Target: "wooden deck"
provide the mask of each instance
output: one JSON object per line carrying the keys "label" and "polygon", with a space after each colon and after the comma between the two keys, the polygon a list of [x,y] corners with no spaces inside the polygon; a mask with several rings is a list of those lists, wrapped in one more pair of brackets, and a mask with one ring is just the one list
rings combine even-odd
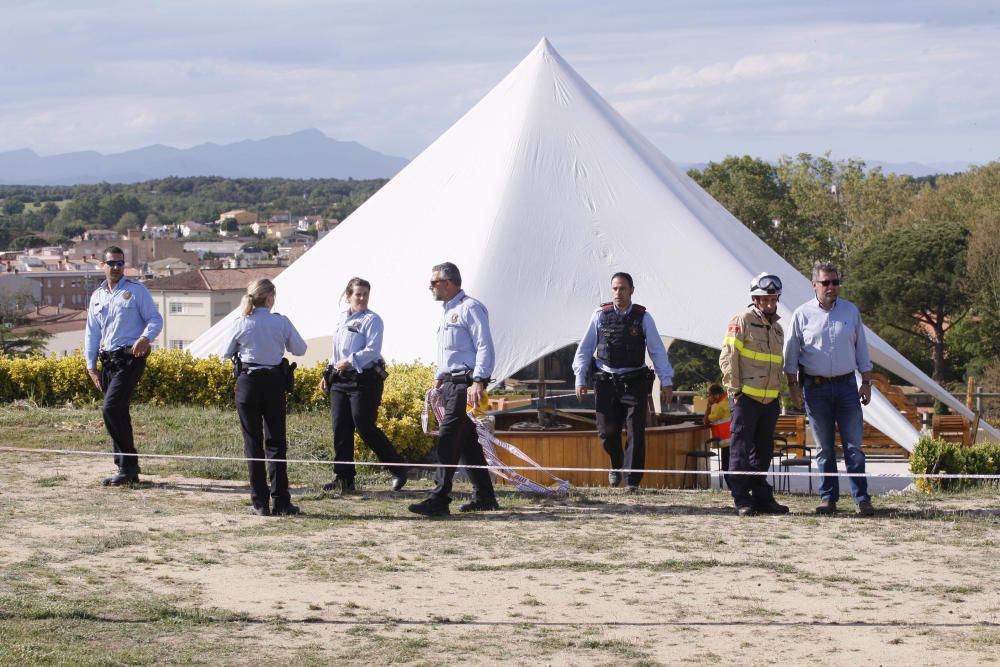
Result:
{"label": "wooden deck", "polygon": [[[592,468],[601,469],[596,472],[568,471],[553,471],[555,475],[567,480],[575,486],[607,486],[610,461],[602,446],[596,430],[574,430],[570,431],[497,431],[497,437],[515,446],[543,467]],[[700,461],[686,457],[687,452],[702,449],[705,440],[709,438],[709,427],[692,424],[681,424],[669,426],[646,427],[646,469],[684,470]],[[694,475],[685,480],[683,475],[646,473],[640,486],[647,488],[683,488],[686,482],[699,488],[708,488],[710,478],[706,475]],[[548,485],[552,481],[539,473],[518,471],[534,481]],[[504,450],[498,450],[501,460],[512,466],[522,465]],[[704,458],[701,463],[704,470]]]}

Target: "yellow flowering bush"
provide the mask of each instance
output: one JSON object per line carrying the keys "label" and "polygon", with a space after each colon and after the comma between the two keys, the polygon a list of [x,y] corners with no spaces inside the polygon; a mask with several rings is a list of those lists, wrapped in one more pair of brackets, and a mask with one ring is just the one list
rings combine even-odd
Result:
{"label": "yellow flowering bush", "polygon": [[[910,457],[910,472],[921,474],[974,474],[995,475],[1000,474],[1000,444],[993,442],[968,446],[922,437]],[[941,490],[956,490],[976,485],[979,480],[945,479],[918,479],[914,481],[918,489],[925,492],[933,492]]]}
{"label": "yellow flowering bush", "polygon": [[[235,387],[231,362],[214,357],[199,359],[181,350],[160,350],[148,356],[146,369],[136,391],[135,401],[159,405],[186,405],[212,407],[234,407]],[[29,356],[24,358],[0,356],[0,402],[28,399],[40,405],[57,405],[97,401],[101,397],[90,381],[83,356],[78,354],[64,357]],[[431,366],[414,363],[390,365],[378,423],[406,460],[423,460],[432,448],[433,440],[421,432],[420,415],[425,393],[433,381],[433,370]],[[295,388],[288,401],[290,410],[329,410],[329,397],[319,389],[325,362],[312,367],[296,369]],[[371,454],[356,436],[356,450],[361,458],[370,458]]]}
{"label": "yellow flowering bush", "polygon": [[[426,392],[434,381],[434,366],[417,363],[398,363],[388,367],[389,375],[385,382],[382,404],[379,413],[378,423],[404,459],[411,461],[419,461],[425,458],[433,446],[433,439],[422,432],[420,416]],[[355,438],[355,450],[357,455],[372,457],[356,433]]]}

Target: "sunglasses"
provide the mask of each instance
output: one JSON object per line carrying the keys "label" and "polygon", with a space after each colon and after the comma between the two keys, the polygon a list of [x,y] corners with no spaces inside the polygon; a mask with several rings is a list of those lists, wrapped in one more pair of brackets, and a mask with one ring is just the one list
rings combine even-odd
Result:
{"label": "sunglasses", "polygon": [[122,267],[126,264],[124,260],[108,260],[104,262],[107,266],[112,267]]}
{"label": "sunglasses", "polygon": [[815,281],[815,282],[825,287],[830,286],[840,286],[842,282],[840,279],[827,279],[829,280]]}
{"label": "sunglasses", "polygon": [[430,280],[430,286],[433,287],[438,286],[436,285],[447,280],[449,279],[438,279],[436,280]]}

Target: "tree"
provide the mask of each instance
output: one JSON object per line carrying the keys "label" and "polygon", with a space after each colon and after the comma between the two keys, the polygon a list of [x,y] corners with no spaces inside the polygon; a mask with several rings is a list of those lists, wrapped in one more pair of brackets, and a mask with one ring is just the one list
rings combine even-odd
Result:
{"label": "tree", "polygon": [[127,212],[122,215],[114,226],[114,230],[124,234],[130,229],[138,229],[141,225],[139,216],[133,212]]}
{"label": "tree", "polygon": [[19,215],[24,211],[25,207],[24,203],[20,201],[12,199],[5,199],[2,208],[3,213],[7,215]]}
{"label": "tree", "polygon": [[14,293],[3,293],[0,303],[0,354],[11,356],[26,356],[43,352],[47,341],[52,334],[40,329],[15,329],[29,322],[23,314],[26,309],[34,305],[35,301],[31,295],[24,292]]}
{"label": "tree", "polygon": [[928,341],[933,348],[934,380],[944,382],[947,351],[946,332],[968,313],[970,299],[965,289],[968,230],[957,223],[924,223],[895,229],[877,237],[863,250],[853,256],[846,273],[850,283],[850,297],[854,299],[870,325],[892,328]]}
{"label": "tree", "polygon": [[224,220],[221,225],[221,230],[229,233],[234,232],[238,232],[240,228],[238,221],[234,218],[229,217]]}
{"label": "tree", "polygon": [[45,247],[48,243],[45,238],[34,235],[25,235],[13,239],[10,244],[13,249],[28,249],[32,248]]}

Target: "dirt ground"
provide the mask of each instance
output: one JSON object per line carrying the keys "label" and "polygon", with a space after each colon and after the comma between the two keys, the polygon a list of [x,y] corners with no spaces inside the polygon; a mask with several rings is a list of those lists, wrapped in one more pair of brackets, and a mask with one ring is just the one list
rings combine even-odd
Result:
{"label": "dirt ground", "polygon": [[[244,482],[146,476],[136,488],[112,489],[98,485],[110,466],[102,459],[6,454],[0,477],[0,598],[0,628],[12,643],[0,662],[16,662],[19,655],[97,663],[110,642],[135,642],[139,654],[109,654],[108,662],[236,664],[263,657],[298,664],[637,664],[764,663],[830,665],[980,665],[1000,661],[1000,588],[996,584],[1000,545],[1000,499],[988,492],[955,496],[894,495],[876,498],[877,517],[863,520],[847,510],[831,518],[813,515],[815,496],[786,496],[792,516],[736,518],[726,495],[717,491],[645,493],[631,497],[614,490],[589,489],[558,500],[501,492],[501,512],[427,520],[408,513],[406,504],[421,499],[428,484],[413,483],[398,495],[379,485],[352,497],[331,497],[312,489],[296,490],[303,517],[262,518],[248,515],[248,487]],[[164,600],[187,612],[171,623],[130,612],[136,600]],[[201,622],[190,622],[190,610],[202,610]],[[76,610],[58,615],[59,604]]]}

